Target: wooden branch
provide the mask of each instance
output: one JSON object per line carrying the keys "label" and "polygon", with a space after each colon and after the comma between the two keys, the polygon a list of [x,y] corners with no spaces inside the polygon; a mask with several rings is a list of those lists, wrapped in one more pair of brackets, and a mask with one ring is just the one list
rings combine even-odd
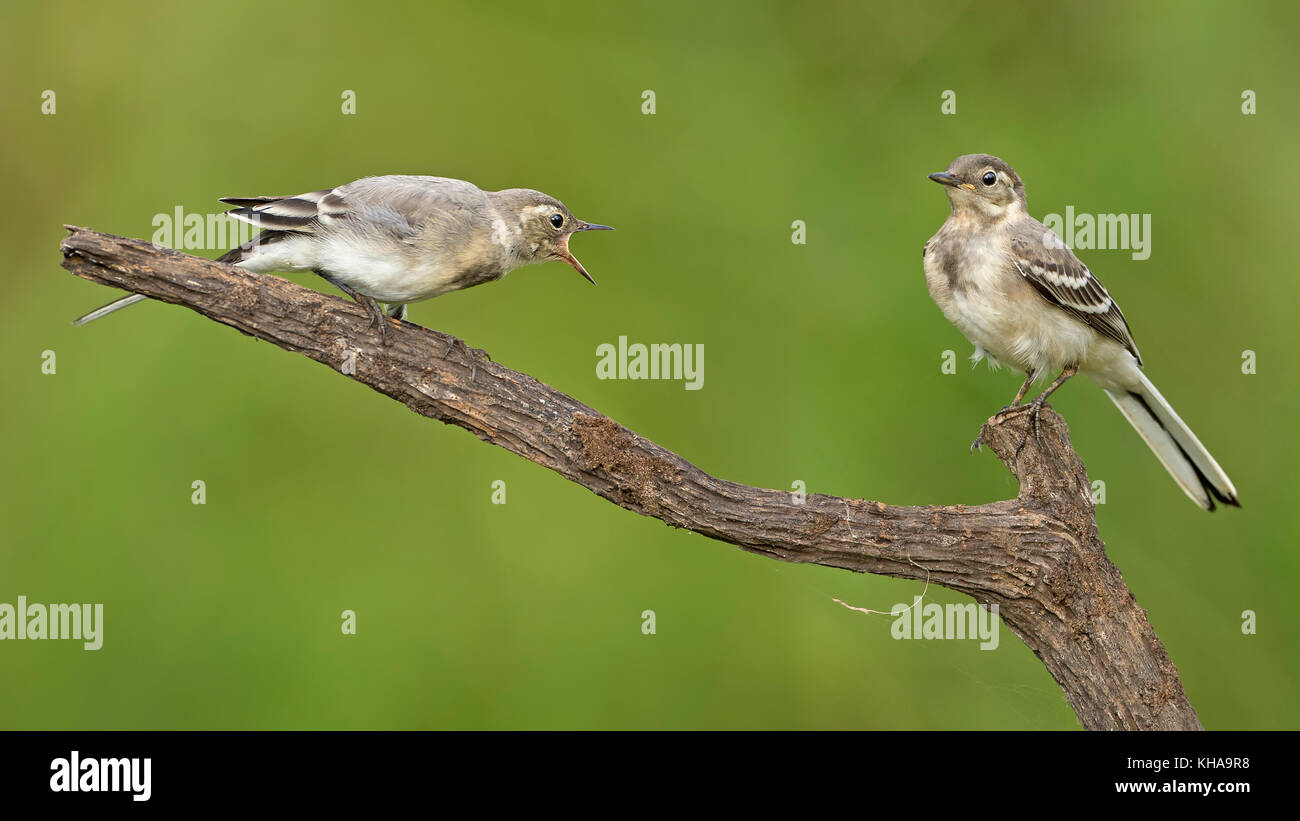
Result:
{"label": "wooden branch", "polygon": [[452,336],[393,320],[382,348],[362,308],[351,301],[310,290],[284,278],[262,275],[133,240],[69,226],[71,235],[62,242],[63,267],[83,278],[184,306],[219,322],[341,371],[354,356],[351,377],[422,415],[464,428],[484,440],[548,468],[621,507],[775,559],[933,582],[999,607],[1001,618],[1047,666],[1086,729],[1201,729],[1165,649],[1099,540],[1086,469],[1072,448],[1064,420],[1045,407],[1037,436],[1026,437],[1025,414],[990,420],[984,439],[1021,483],[1019,498],[982,505],[906,507],[824,495],[810,495],[799,505],[788,491],[755,488],[712,477],[677,455],[530,376],[483,359],[473,360],[460,347],[445,357]]}

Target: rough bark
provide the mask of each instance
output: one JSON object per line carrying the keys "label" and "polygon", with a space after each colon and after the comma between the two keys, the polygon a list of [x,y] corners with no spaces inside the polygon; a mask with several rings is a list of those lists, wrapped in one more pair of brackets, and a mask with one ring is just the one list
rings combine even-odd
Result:
{"label": "rough bark", "polygon": [[1021,483],[1018,498],[976,506],[908,506],[814,494],[799,505],[788,491],[752,487],[709,476],[682,457],[528,375],[457,350],[445,356],[452,336],[391,320],[384,348],[360,305],[275,278],[136,241],[72,226],[62,245],[63,266],[79,277],[187,307],[209,318],[340,371],[355,356],[352,378],[428,417],[457,426],[555,472],[623,508],[775,559],[932,582],[998,606],[1003,620],[1045,664],[1086,729],[1201,729],[1167,652],[1099,540],[1086,468],[1070,444],[1066,423],[1047,406],[1041,414],[1038,435],[1027,435],[1026,414],[990,419],[984,440]]}

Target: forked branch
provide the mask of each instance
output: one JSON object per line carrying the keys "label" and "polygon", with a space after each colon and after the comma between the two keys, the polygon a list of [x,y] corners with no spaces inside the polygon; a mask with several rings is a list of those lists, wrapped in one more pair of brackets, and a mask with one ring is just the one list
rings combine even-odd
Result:
{"label": "forked branch", "polygon": [[493,362],[445,353],[453,337],[395,320],[382,347],[361,306],[292,282],[92,230],[72,227],[62,246],[63,266],[79,277],[184,306],[218,322],[341,371],[420,414],[456,426],[553,471],[621,507],[772,558],[935,583],[999,607],[1001,618],[1045,664],[1086,729],[1201,729],[1165,649],[1099,540],[1086,469],[1071,446],[1065,421],[1045,407],[1037,436],[1025,436],[1025,414],[991,421],[983,439],[1021,482],[1018,498],[981,505],[907,507],[825,495],[808,495],[801,505],[788,491],[756,488],[712,477],[683,458],[530,376]]}

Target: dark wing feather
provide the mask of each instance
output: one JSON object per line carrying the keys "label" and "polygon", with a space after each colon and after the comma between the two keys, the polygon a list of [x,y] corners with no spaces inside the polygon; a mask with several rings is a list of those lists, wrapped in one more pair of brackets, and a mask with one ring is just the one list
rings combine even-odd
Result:
{"label": "dark wing feather", "polygon": [[257,197],[223,197],[218,201],[238,207],[254,207],[262,204],[274,202],[288,198],[285,196],[261,196]]}
{"label": "dark wing feather", "polygon": [[1142,364],[1142,360],[1128,325],[1118,305],[1095,276],[1053,232],[1035,221],[1014,234],[1011,247],[1014,262],[1020,274],[1047,300],[1123,346]]}
{"label": "dark wing feather", "polygon": [[314,233],[318,220],[319,203],[332,193],[331,189],[286,197],[254,197],[242,198],[230,197],[220,199],[225,203],[240,206],[227,212],[228,216],[252,223],[266,230]]}

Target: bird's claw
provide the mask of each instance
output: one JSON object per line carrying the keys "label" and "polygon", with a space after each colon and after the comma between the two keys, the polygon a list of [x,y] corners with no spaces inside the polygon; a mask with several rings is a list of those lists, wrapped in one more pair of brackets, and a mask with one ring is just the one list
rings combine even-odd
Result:
{"label": "bird's claw", "polygon": [[[1030,424],[1015,451],[1015,457],[1017,457],[1027,441],[1031,428],[1036,441],[1041,445],[1041,440],[1038,434],[1038,418],[1045,401],[1041,396],[1028,403],[1008,405],[999,410],[993,417],[993,421],[1000,421],[1005,418],[1014,415],[1027,412],[1030,416]],[[982,453],[985,435],[990,427],[987,421],[981,426],[979,434],[971,444],[970,451],[973,455],[977,449]]]}
{"label": "bird's claw", "polygon": [[[1046,403],[1045,397],[1040,395],[1029,404],[1030,422],[1029,428],[1032,430],[1035,441],[1041,449],[1042,441],[1039,435],[1039,417],[1042,409]],[[1016,454],[1018,456],[1028,438],[1029,430],[1027,430],[1025,435],[1017,449]]]}
{"label": "bird's claw", "polygon": [[452,337],[445,352],[441,357],[445,359],[451,352],[458,343],[465,352],[467,356],[467,360],[471,365],[471,381],[475,380],[476,374],[477,364],[476,360],[483,357],[489,361],[493,361],[489,353],[482,349],[469,347],[464,341],[456,337]]}
{"label": "bird's claw", "polygon": [[1025,405],[1016,406],[1018,411],[1029,413],[1029,422],[1012,458],[1018,458],[1030,435],[1031,431],[1036,443],[1041,447],[1042,443],[1039,433],[1039,415],[1046,402],[1044,396],[1041,395]]}
{"label": "bird's claw", "polygon": [[[971,445],[969,450],[973,455],[978,449],[982,454],[982,446],[984,443],[984,437],[988,430],[989,426],[989,422],[985,422],[981,426],[979,433]],[[1006,415],[1016,410],[1020,406],[1010,405],[1002,408],[993,416],[993,420],[999,420]]]}
{"label": "bird's claw", "polygon": [[371,318],[366,330],[374,330],[377,326],[381,339],[381,345],[387,348],[388,342],[386,333],[387,327],[387,317],[379,306],[376,300],[370,297],[364,297],[364,301],[361,303]]}

